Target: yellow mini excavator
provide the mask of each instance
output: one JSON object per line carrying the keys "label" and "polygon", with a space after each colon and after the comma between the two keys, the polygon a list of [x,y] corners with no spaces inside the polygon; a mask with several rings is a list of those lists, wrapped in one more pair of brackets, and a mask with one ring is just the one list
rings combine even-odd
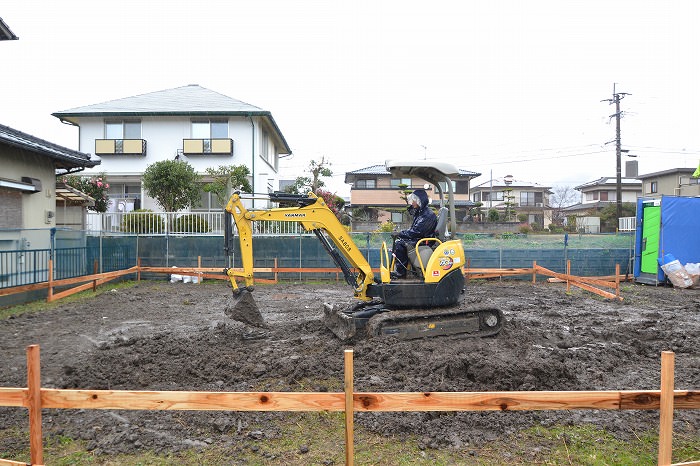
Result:
{"label": "yellow mini excavator", "polygon": [[458,169],[451,164],[423,161],[406,163],[387,161],[385,166],[395,178],[418,177],[435,186],[439,198],[438,221],[434,237],[420,240],[409,253],[410,269],[407,278],[392,279],[390,272],[394,266],[387,243],[382,243],[379,273],[377,277],[368,262],[338,219],[322,198],[310,193],[305,196],[277,193],[265,195],[272,201],[280,203],[280,207],[261,210],[248,210],[244,205],[244,196],[237,192],[232,195],[226,206],[225,248],[229,256],[233,250],[234,222],[237,232],[243,269],[228,268],[223,271],[229,276],[233,294],[225,310],[228,317],[259,327],[266,327],[265,321],[251,294],[254,288],[253,263],[253,221],[296,222],[315,234],[344,275],[345,280],[353,289],[357,303],[349,307],[328,303],[323,304],[324,323],[341,339],[350,339],[360,331],[369,336],[393,335],[406,339],[445,335],[488,336],[498,334],[503,324],[503,314],[498,308],[481,305],[476,307],[463,302],[465,283],[464,273],[465,255],[461,240],[453,238],[456,227],[454,207],[454,194],[450,177],[458,174]]}

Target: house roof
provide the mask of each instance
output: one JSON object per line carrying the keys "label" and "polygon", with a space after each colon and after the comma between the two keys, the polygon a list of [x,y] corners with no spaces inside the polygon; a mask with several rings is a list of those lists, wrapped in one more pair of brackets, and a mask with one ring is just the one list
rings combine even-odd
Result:
{"label": "house roof", "polygon": [[91,168],[101,163],[100,159],[92,160],[90,155],[67,148],[30,135],[0,124],[0,144],[4,144],[37,154],[41,156],[49,157],[53,162],[56,170],[61,170],[65,173],[79,171],[86,167]]}
{"label": "house roof", "polygon": [[255,106],[202,87],[196,84],[191,84],[186,86],[143,94],[70,109],[56,112],[51,114],[59,119],[77,125],[79,117],[128,117],[151,116],[257,116],[267,120],[276,132],[283,146],[283,153],[292,153],[280,130],[270,112]]}
{"label": "house roof", "polygon": [[517,189],[521,189],[525,188],[532,189],[536,189],[549,192],[551,187],[547,186],[543,186],[536,183],[514,181],[513,183],[507,184],[499,180],[499,181],[494,180],[493,185],[490,180],[473,187],[472,187],[471,191],[483,191],[493,189],[501,190],[506,188]]}
{"label": "house roof", "polygon": [[[352,171],[346,172],[345,177],[345,183],[351,183],[363,175],[376,176],[387,176],[391,174],[383,163],[382,165],[375,165]],[[475,172],[459,169],[459,178],[464,178],[471,179],[481,175]]]}
{"label": "house roof", "polygon": [[653,177],[657,177],[666,175],[670,175],[678,173],[686,173],[691,174],[695,172],[696,168],[672,168],[674,169],[669,169],[642,175],[639,175],[637,178],[641,180]]}
{"label": "house roof", "polygon": [[57,200],[60,200],[67,204],[78,205],[94,205],[94,198],[64,183],[56,183],[55,192]]}
{"label": "house roof", "polygon": [[9,28],[5,22],[0,17],[0,40],[17,40],[18,38]]}
{"label": "house roof", "polygon": [[[598,186],[603,186],[608,187],[617,185],[617,181],[616,177],[601,177],[601,178],[585,183],[575,187],[574,189],[581,191],[587,188],[590,188]],[[621,177],[621,186],[624,186],[628,188],[641,188],[641,181],[637,178],[625,177]]]}
{"label": "house roof", "polygon": [[597,202],[585,203],[579,203],[569,206],[561,208],[562,212],[576,212],[594,210],[599,210],[604,208],[610,205],[615,205],[617,201],[595,201]]}

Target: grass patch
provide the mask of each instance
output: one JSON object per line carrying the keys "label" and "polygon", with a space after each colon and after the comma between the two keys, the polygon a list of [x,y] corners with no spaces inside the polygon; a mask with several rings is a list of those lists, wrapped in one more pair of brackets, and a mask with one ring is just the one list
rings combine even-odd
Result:
{"label": "grass patch", "polygon": [[[426,446],[413,436],[386,436],[369,432],[357,425],[354,438],[355,463],[359,465],[472,465],[491,466],[507,464],[512,465],[563,465],[620,466],[633,464],[637,466],[655,465],[657,460],[658,437],[655,432],[642,433],[631,440],[621,440],[602,429],[589,425],[545,428],[537,426],[477,447],[466,446],[459,449],[433,449]],[[345,463],[344,417],[342,413],[290,413],[271,425],[249,426],[244,433],[230,432],[230,445],[213,443],[207,447],[162,455],[149,451],[130,454],[108,455],[96,455],[86,450],[86,442],[73,440],[63,436],[53,437],[45,441],[44,457],[46,464],[62,466],[75,465],[127,466],[148,465],[209,465],[232,464],[261,465],[337,465]],[[700,459],[700,437],[675,433],[673,462],[685,462]],[[0,452],[0,458],[28,461],[28,451]],[[8,430],[0,432],[0,439],[7,439]]]}

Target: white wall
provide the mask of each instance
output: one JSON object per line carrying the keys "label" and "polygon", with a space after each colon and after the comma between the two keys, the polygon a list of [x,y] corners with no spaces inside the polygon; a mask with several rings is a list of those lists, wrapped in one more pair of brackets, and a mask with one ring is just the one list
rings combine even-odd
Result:
{"label": "white wall", "polygon": [[[191,117],[141,117],[141,138],[147,141],[146,156],[128,155],[112,155],[100,156],[102,164],[84,173],[89,174],[106,173],[108,182],[136,182],[149,165],[161,160],[174,159],[183,147],[183,139],[191,138]],[[274,190],[278,189],[279,177],[277,170],[261,154],[260,136],[258,119],[254,117],[252,127],[250,119],[242,117],[230,117],[229,122],[229,136],[233,141],[233,156],[200,155],[186,156],[181,154],[180,159],[189,163],[198,174],[205,174],[206,168],[215,168],[222,165],[247,165],[254,176],[254,188],[256,192],[266,192],[270,179]],[[95,150],[95,139],[104,139],[104,117],[85,117],[80,119],[80,134],[79,151],[94,154]],[[142,208],[160,210],[159,206],[142,192]],[[274,146],[271,140],[268,145]]]}

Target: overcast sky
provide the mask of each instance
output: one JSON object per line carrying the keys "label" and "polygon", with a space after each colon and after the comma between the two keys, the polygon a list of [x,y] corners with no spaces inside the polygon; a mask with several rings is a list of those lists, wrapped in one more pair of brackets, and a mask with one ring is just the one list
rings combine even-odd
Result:
{"label": "overcast sky", "polygon": [[640,174],[676,167],[697,167],[700,160],[700,34],[698,1],[595,0],[463,1],[360,0],[150,1],[3,1],[0,16],[20,40],[0,42],[2,73],[0,92],[0,123],[77,150],[78,130],[60,123],[51,112],[195,83],[271,112],[295,154],[281,164],[284,178],[294,178],[313,159],[327,158],[335,175],[329,186],[340,195],[348,195],[349,187],[343,184],[344,173],[396,158],[441,160],[483,174],[474,184],[512,174],[516,180],[551,186],[574,186],[604,176],[615,176],[615,107],[601,100],[612,98],[613,88],[631,94],[622,99],[622,144],[639,162]]}

